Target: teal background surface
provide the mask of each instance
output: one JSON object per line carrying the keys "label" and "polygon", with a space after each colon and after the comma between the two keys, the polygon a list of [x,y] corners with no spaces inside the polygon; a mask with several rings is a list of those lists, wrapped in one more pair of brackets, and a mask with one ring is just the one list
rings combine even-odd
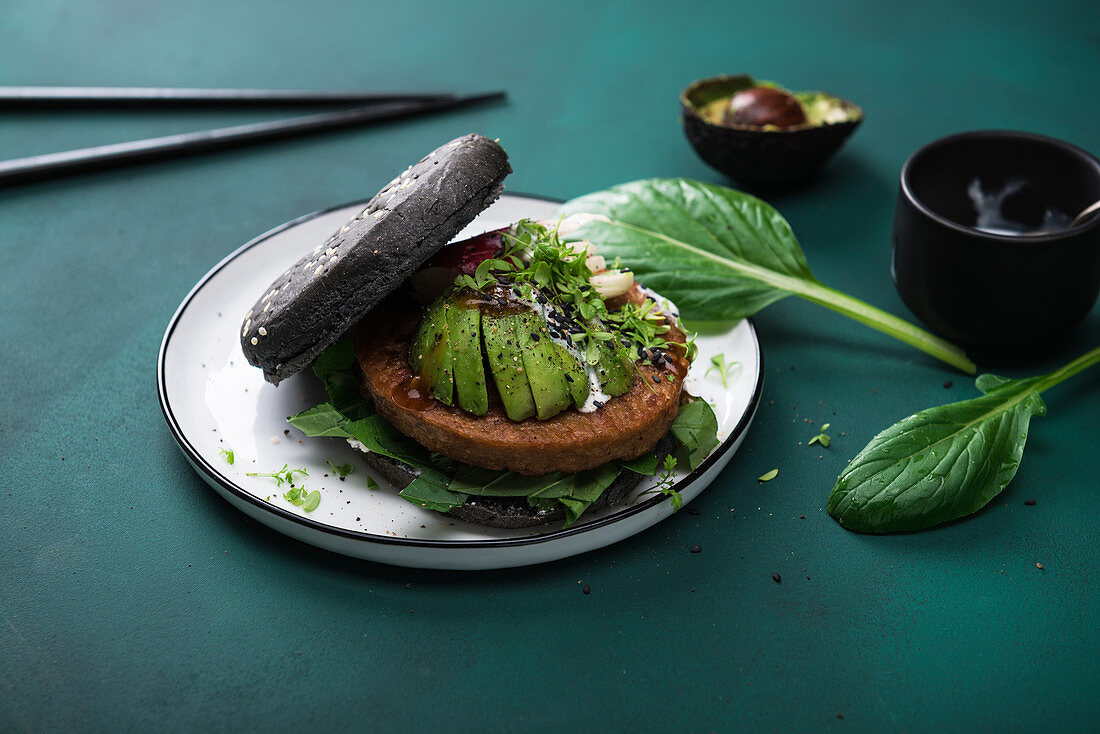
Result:
{"label": "teal background surface", "polygon": [[[1019,474],[997,502],[969,520],[921,534],[874,537],[846,533],[822,509],[836,475],[875,432],[917,409],[978,394],[969,380],[905,346],[809,304],[788,299],[757,316],[767,372],[763,403],[743,448],[692,508],[629,540],[583,556],[526,569],[479,573],[421,572],[351,560],[291,541],[230,508],[191,470],[162,421],[153,378],[157,349],[170,316],[193,284],[222,257],[257,234],[306,212],[369,196],[428,149],[471,130],[502,139],[514,166],[508,190],[567,198],[636,178],[677,175],[725,183],[694,155],[678,128],[677,93],[702,75],[746,72],[800,89],[824,88],[864,106],[867,121],[814,185],[770,199],[789,219],[821,281],[910,319],[889,276],[890,234],[898,171],[909,152],[939,136],[968,129],[1009,128],[1041,132],[1100,153],[1095,82],[1100,66],[1100,20],[1093,2],[713,2],[429,3],[8,0],[0,16],[0,84],[207,86],[400,90],[509,91],[510,104],[236,151],[0,190],[0,523],[0,730],[9,731],[706,731],[756,730],[942,731],[1095,730],[1100,712],[1100,622],[1097,587],[1100,370],[1084,374],[1048,393],[1049,416],[1035,421]],[[0,157],[14,157],[281,116],[279,111],[12,113],[0,114]],[[1044,372],[1100,343],[1100,312],[1095,308],[1071,343],[1007,374]],[[823,421],[832,423],[830,448],[805,446]],[[774,467],[779,478],[761,485],[755,478]]]}

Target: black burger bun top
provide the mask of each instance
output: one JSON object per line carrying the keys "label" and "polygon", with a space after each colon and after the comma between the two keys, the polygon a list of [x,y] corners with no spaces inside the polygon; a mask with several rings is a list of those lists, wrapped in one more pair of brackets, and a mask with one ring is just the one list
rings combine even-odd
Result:
{"label": "black burger bun top", "polygon": [[266,381],[276,384],[306,367],[377,304],[396,289],[501,194],[504,179],[511,171],[505,151],[494,141],[472,133],[441,146],[393,180],[366,205],[364,209],[325,242],[315,247],[273,282],[244,318],[241,334],[242,349],[249,362],[263,370]]}

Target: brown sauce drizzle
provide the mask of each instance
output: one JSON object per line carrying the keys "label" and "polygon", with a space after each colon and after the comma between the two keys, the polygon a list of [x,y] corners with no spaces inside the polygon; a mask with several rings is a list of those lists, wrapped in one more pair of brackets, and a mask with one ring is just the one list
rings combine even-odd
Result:
{"label": "brown sauce drizzle", "polygon": [[431,395],[427,382],[418,375],[414,375],[394,387],[391,392],[391,397],[394,403],[403,409],[415,411],[422,411],[431,407],[436,402]]}

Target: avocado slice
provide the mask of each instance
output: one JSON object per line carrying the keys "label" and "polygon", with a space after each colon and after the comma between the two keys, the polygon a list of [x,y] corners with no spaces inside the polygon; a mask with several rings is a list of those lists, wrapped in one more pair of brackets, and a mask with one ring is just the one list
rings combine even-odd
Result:
{"label": "avocado slice", "polygon": [[611,396],[622,395],[628,391],[634,379],[632,367],[628,360],[624,357],[620,351],[615,351],[610,347],[602,346],[601,351],[601,358],[597,370],[602,382],[602,391]]}
{"label": "avocado slice", "polygon": [[[615,341],[596,342],[599,357],[595,370],[600,382],[601,390],[609,396],[617,396],[627,392],[633,382],[634,376],[631,363]],[[607,331],[600,321],[595,320],[589,323],[590,328],[597,331]]]}
{"label": "avocado slice", "polygon": [[482,312],[482,331],[486,353],[493,378],[508,418],[514,421],[521,421],[535,414],[536,408],[531,389],[516,340],[516,316],[507,314],[498,316]]}
{"label": "avocado slice", "polygon": [[425,311],[411,340],[408,358],[408,363],[414,374],[419,374],[424,356],[429,346],[434,340],[431,315],[436,304],[432,303]]}
{"label": "avocado slice", "polygon": [[588,397],[590,384],[585,370],[573,355],[565,346],[555,343],[556,351],[561,369],[568,384],[569,391],[574,404],[578,409],[584,405]]}
{"label": "avocado slice", "polygon": [[456,402],[462,410],[480,416],[486,415],[488,407],[488,400],[481,344],[481,311],[476,307],[466,307],[452,302],[447,311],[447,322],[452,352],[454,385]]}
{"label": "avocado slice", "polygon": [[525,311],[516,316],[516,340],[520,350],[536,407],[538,420],[547,420],[570,406],[573,400],[557,350],[544,320],[534,311]]}
{"label": "avocado slice", "polygon": [[409,356],[410,366],[424,379],[435,398],[444,404],[451,405],[454,391],[453,360],[447,313],[451,305],[445,298],[440,298],[431,304],[420,324],[412,342],[412,349]]}

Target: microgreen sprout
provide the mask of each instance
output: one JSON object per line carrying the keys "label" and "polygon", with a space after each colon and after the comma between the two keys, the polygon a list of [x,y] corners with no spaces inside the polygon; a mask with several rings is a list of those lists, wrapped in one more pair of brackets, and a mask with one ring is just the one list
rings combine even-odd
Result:
{"label": "microgreen sprout", "polygon": [[333,472],[336,475],[342,480],[354,472],[355,468],[350,462],[339,465],[335,465],[331,461],[327,461]]}
{"label": "microgreen sprout", "polygon": [[301,474],[304,476],[309,476],[308,472],[304,469],[288,469],[288,465],[285,463],[282,469],[273,473],[259,473],[253,472],[247,473],[247,476],[266,477],[275,478],[277,486],[282,486],[283,483],[293,486],[293,476],[296,474]]}
{"label": "microgreen sprout", "polygon": [[808,446],[817,443],[823,447],[828,448],[832,438],[824,432],[830,427],[830,423],[824,423],[819,430],[819,434],[808,441]]}
{"label": "microgreen sprout", "polygon": [[737,361],[727,363],[724,353],[719,353],[711,358],[711,365],[706,371],[704,376],[708,376],[713,371],[717,370],[724,388],[728,388],[728,380],[732,372],[733,372],[741,367],[741,362]]}
{"label": "microgreen sprout", "polygon": [[305,469],[290,469],[286,463],[282,469],[272,473],[257,473],[253,472],[247,473],[248,476],[267,477],[275,478],[276,486],[282,486],[285,482],[290,488],[283,494],[284,498],[296,506],[300,506],[307,512],[311,512],[319,505],[321,498],[320,492],[315,490],[307,493],[304,487],[294,485],[294,474],[309,475]]}
{"label": "microgreen sprout", "polygon": [[235,461],[235,455],[233,449],[220,449],[220,453],[225,459],[226,463],[233,465]]}
{"label": "microgreen sprout", "polygon": [[777,469],[773,469],[758,477],[758,481],[763,482],[767,482],[772,480],[778,476],[779,470]]}
{"label": "microgreen sprout", "polygon": [[368,490],[374,490],[378,488],[378,484],[372,477],[368,475],[366,479],[366,486]]}
{"label": "microgreen sprout", "polygon": [[310,512],[316,509],[320,503],[321,497],[320,492],[316,490],[311,491],[307,493],[304,487],[295,487],[292,485],[290,489],[283,494],[284,498],[296,506],[300,506],[305,512]]}
{"label": "microgreen sprout", "polygon": [[672,508],[674,513],[679,511],[683,505],[683,498],[679,491],[673,488],[675,480],[674,473],[678,460],[670,454],[665,456],[662,465],[663,471],[658,477],[658,484],[639,495],[641,497],[646,495],[659,493],[670,498]]}

